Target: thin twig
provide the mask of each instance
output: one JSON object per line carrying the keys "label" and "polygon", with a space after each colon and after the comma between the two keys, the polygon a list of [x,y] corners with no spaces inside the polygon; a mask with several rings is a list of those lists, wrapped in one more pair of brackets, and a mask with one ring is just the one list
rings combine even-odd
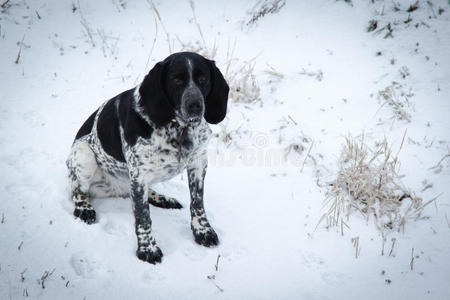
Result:
{"label": "thin twig", "polygon": [[355,258],[358,258],[359,256],[360,251],[359,242],[359,235],[358,237],[352,238],[352,241],[354,245],[355,249]]}
{"label": "thin twig", "polygon": [[420,191],[423,192],[433,187],[433,184],[431,183],[426,185],[425,185],[423,189]]}
{"label": "thin twig", "polygon": [[4,8],[5,8],[6,4],[9,4],[7,3],[11,0],[6,0],[2,5],[1,3],[1,7]]}
{"label": "thin twig", "polygon": [[398,156],[403,146],[407,132],[407,128],[406,127],[401,143],[399,149],[394,160],[394,165],[398,160]]}
{"label": "thin twig", "polygon": [[323,214],[316,225],[314,231],[313,229],[313,233],[315,232],[322,221],[326,218],[327,214]]}
{"label": "thin twig", "polygon": [[148,65],[154,49],[154,47],[156,43],[158,32],[158,28],[157,21],[155,15],[153,15],[155,24],[155,33],[151,49],[150,50],[149,54],[145,67],[145,71],[147,71]]}
{"label": "thin twig", "polygon": [[394,238],[392,238],[392,244],[390,252],[389,251],[389,256],[391,256],[393,252],[394,247],[396,242],[396,239]]}
{"label": "thin twig", "polygon": [[15,61],[15,64],[18,64],[21,56],[21,53],[22,49],[25,36],[26,35],[24,35],[20,43],[19,51],[17,57]]}
{"label": "thin twig", "polygon": [[169,52],[172,54],[173,53],[172,48],[170,41],[170,35],[166,29],[163,22],[160,14],[156,6],[153,2],[152,0],[147,0],[147,1],[151,6],[159,21],[162,27],[164,32],[166,35],[169,48]]}
{"label": "thin twig", "polygon": [[195,9],[195,4],[193,0],[191,0],[189,1],[193,16],[193,18],[199,32],[201,38],[203,42],[205,49],[207,48],[206,42],[199,23],[196,16]]}
{"label": "thin twig", "polygon": [[45,287],[44,283],[47,278],[53,274],[56,268],[54,268],[51,272],[47,271],[45,271],[41,277],[41,285],[44,290],[45,288]]}
{"label": "thin twig", "polygon": [[309,149],[306,156],[305,157],[304,162],[303,160],[302,166],[300,172],[302,172],[307,158],[309,155],[314,144],[314,140],[313,140]]}
{"label": "thin twig", "polygon": [[298,124],[289,114],[288,117],[294,124],[294,125],[298,125]]}
{"label": "thin twig", "polygon": [[443,193],[440,194],[428,201],[420,207],[419,207],[415,213],[416,213],[416,217],[419,217],[424,208],[430,204],[431,203],[436,201]]}
{"label": "thin twig", "polygon": [[20,273],[21,277],[21,281],[24,282],[25,280],[24,274],[27,270],[27,268],[22,272]]}
{"label": "thin twig", "polygon": [[449,156],[450,158],[450,153],[448,154],[447,154],[439,160],[439,162],[434,166],[429,169],[431,169],[438,168],[444,159],[448,158]]}
{"label": "thin twig", "polygon": [[277,71],[275,68],[270,65],[271,64],[266,63],[266,65],[271,69],[269,70],[265,70],[264,72],[275,77],[279,79],[283,79],[284,77],[284,75],[282,73],[278,72]]}
{"label": "thin twig", "polygon": [[85,29],[88,37],[91,42],[92,46],[95,47],[95,43],[92,32],[91,28],[90,28],[88,23],[83,14],[81,8],[79,1],[80,0],[77,0],[78,5],[78,9],[81,19],[81,23]]}
{"label": "thin twig", "polygon": [[217,259],[215,266],[216,271],[218,271],[219,260],[221,256],[222,255],[218,254]]}
{"label": "thin twig", "polygon": [[447,221],[448,227],[450,230],[450,222],[447,216],[447,214],[445,214],[446,221]]}
{"label": "thin twig", "polygon": [[215,275],[210,275],[206,277],[211,280],[211,281],[221,293],[222,292],[225,290],[223,289],[219,286],[217,284],[215,281]]}

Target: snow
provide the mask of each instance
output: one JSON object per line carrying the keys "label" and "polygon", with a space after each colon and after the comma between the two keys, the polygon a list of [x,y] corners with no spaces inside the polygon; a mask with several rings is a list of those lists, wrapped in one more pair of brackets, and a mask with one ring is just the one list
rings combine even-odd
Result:
{"label": "snow", "polygon": [[[196,244],[191,233],[188,207],[189,197],[186,174],[156,186],[156,190],[178,199],[186,207],[179,211],[151,208],[154,235],[164,254],[162,264],[152,265],[139,261],[135,255],[134,220],[129,199],[94,199],[93,204],[98,216],[97,224],[87,225],[73,217],[73,205],[70,201],[65,161],[76,132],[83,122],[103,101],[137,84],[154,64],[170,54],[166,31],[174,51],[183,50],[178,40],[193,45],[203,45],[188,1],[154,1],[163,24],[155,18],[150,1],[103,0],[99,1],[48,1],[10,0],[0,11],[0,299],[15,299],[27,296],[33,299],[371,299],[449,299],[450,257],[450,158],[443,159],[438,168],[432,168],[449,152],[450,102],[450,8],[449,1],[419,1],[419,9],[409,13],[405,11],[416,1],[397,1],[401,11],[394,11],[394,1],[287,1],[279,12],[261,17],[254,25],[246,26],[251,17],[249,11],[261,3],[254,1],[194,1],[196,17],[208,47],[217,46],[216,62],[225,73],[227,54],[235,47],[231,71],[236,71],[247,62],[255,62],[254,74],[260,90],[260,101],[244,103],[231,102],[227,120],[212,129],[219,136],[211,141],[209,166],[205,186],[205,204],[209,220],[219,236],[220,244],[217,248],[205,248]],[[403,231],[389,233],[385,246],[385,255],[381,255],[382,237],[372,221],[353,214],[342,237],[340,228],[326,228],[325,222],[316,227],[327,207],[325,201],[326,183],[335,178],[337,162],[345,136],[364,134],[367,144],[372,145],[386,137],[396,154],[406,129],[407,137],[399,155],[403,183],[426,201],[441,195],[424,209],[424,219],[408,222]],[[393,84],[398,81],[398,93],[414,94],[404,106],[412,121],[394,119],[392,108],[378,99],[378,92]],[[285,160],[285,150],[293,142],[305,147],[301,155],[292,150]],[[388,23],[393,27],[393,38],[383,38],[388,31],[376,32]],[[352,240],[359,236],[360,254],[356,259]],[[366,32],[371,19],[378,20],[378,30]],[[412,247],[415,255],[412,269],[410,264]],[[274,70],[283,76],[269,75],[268,70]],[[395,245],[390,256],[393,237]]]}

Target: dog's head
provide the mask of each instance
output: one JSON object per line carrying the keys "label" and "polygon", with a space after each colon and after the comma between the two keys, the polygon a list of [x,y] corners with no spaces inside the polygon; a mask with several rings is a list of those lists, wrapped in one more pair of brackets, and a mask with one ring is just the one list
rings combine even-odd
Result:
{"label": "dog's head", "polygon": [[171,55],[161,62],[157,63],[144,79],[140,87],[139,92],[146,111],[152,121],[158,126],[162,126],[167,124],[174,118],[180,122],[185,124],[194,125],[199,124],[203,117],[205,118],[208,123],[215,124],[220,122],[225,118],[227,106],[229,88],[223,76],[213,61],[207,59],[200,55],[190,52],[179,52]]}

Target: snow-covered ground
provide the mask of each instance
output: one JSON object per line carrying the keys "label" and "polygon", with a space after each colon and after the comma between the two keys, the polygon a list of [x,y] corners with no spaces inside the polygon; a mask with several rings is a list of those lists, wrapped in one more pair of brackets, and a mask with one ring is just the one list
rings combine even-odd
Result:
{"label": "snow-covered ground", "polygon": [[[153,1],[134,1],[130,0],[66,1],[9,0],[0,4],[0,299],[205,299],[433,299],[450,299],[450,135],[450,3],[446,0],[422,1],[391,1],[194,1],[195,18],[189,1]],[[213,55],[212,49],[218,50],[214,57],[234,88],[227,119],[213,128],[216,135],[210,146],[210,165],[206,180],[205,200],[208,216],[221,241],[217,248],[205,248],[195,243],[190,229],[188,209],[176,211],[151,208],[154,234],[164,254],[162,264],[151,265],[138,260],[135,255],[136,241],[130,199],[97,199],[92,202],[98,216],[98,223],[87,225],[72,217],[73,206],[68,196],[65,161],[76,132],[83,122],[103,101],[137,84],[154,64],[175,51],[194,50]],[[438,196],[437,200],[425,206],[421,219],[407,222],[403,230],[387,232],[382,256],[383,239],[372,218],[367,221],[356,213],[351,216],[346,227],[327,227],[320,219],[327,210],[326,187],[336,176],[341,149],[348,133],[355,137],[363,133],[369,146],[386,138],[399,160],[403,184],[426,202]],[[175,197],[188,207],[190,198],[185,174],[154,188]],[[395,91],[396,103],[386,103],[379,91]],[[256,18],[263,7],[269,8],[278,2],[279,11]],[[359,254],[356,259],[355,238],[359,238]],[[371,19],[378,27],[368,32]]]}

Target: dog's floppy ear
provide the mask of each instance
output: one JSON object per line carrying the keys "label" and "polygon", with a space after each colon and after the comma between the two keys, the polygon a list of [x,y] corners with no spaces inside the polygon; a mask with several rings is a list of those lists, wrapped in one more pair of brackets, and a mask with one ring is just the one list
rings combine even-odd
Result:
{"label": "dog's floppy ear", "polygon": [[205,101],[205,118],[207,122],[212,124],[216,124],[222,121],[225,117],[227,109],[227,104],[229,89],[229,87],[220,71],[216,66],[214,61],[208,61],[211,74],[211,90],[208,96]]}
{"label": "dog's floppy ear", "polygon": [[146,111],[151,121],[155,123],[156,126],[163,126],[167,124],[175,117],[173,108],[169,102],[169,100],[164,90],[164,84],[163,80],[165,64],[164,62],[158,62],[145,77],[139,89],[139,92]]}

